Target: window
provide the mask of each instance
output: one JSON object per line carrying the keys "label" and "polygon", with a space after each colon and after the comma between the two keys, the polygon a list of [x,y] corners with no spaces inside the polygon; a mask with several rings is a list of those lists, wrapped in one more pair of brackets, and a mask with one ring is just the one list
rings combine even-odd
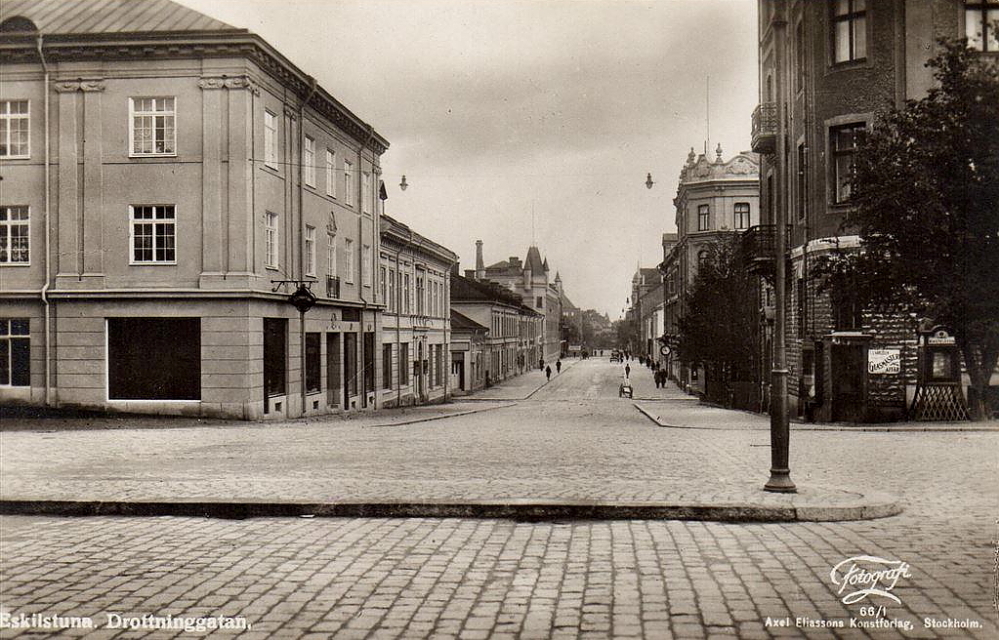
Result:
{"label": "window", "polygon": [[354,201],[352,186],[353,186],[353,166],[351,162],[344,160],[344,176],[345,180],[344,203],[349,206],[352,206]]}
{"label": "window", "polygon": [[803,92],[806,78],[806,56],[804,32],[804,24],[803,20],[797,23],[795,34],[796,71],[795,75],[798,94]]}
{"label": "window", "polygon": [[276,269],[279,265],[279,232],[278,223],[279,219],[277,213],[267,212],[266,215],[265,238],[265,266]]}
{"label": "window", "polygon": [[305,379],[307,393],[318,392],[321,390],[321,333],[306,333],[305,350],[306,381]]}
{"label": "window", "polygon": [[404,314],[410,314],[412,305],[411,300],[411,278],[409,273],[404,274],[404,291],[403,296]]}
{"label": "window", "polygon": [[848,201],[852,192],[851,185],[854,159],[858,147],[863,138],[865,128],[865,124],[851,124],[830,129],[833,166],[833,186],[834,190],[833,199],[834,203],[842,203]]}
{"label": "window", "polygon": [[315,148],[315,140],[306,135],[303,153],[303,169],[304,181],[307,186],[314,187],[316,183]]}
{"label": "window", "polygon": [[370,245],[364,244],[362,247],[362,258],[363,262],[362,267],[362,283],[364,287],[372,287],[372,262],[371,264],[372,253]]}
{"label": "window", "polygon": [[30,138],[30,112],[29,101],[25,100],[5,101],[0,101],[0,157],[7,158],[28,158],[30,154],[29,142]]}
{"label": "window", "polygon": [[797,149],[797,168],[796,201],[798,213],[798,219],[802,221],[805,217],[806,209],[807,177],[806,168],[806,148],[804,144],[800,144]]}
{"label": "window", "polygon": [[398,369],[400,381],[400,385],[409,385],[409,343],[401,343],[400,348],[400,353]]}
{"label": "window", "polygon": [[107,323],[107,352],[108,398],[112,400],[199,400],[201,380],[201,318],[165,318],[143,317],[139,318],[108,318]]}
{"label": "window", "polygon": [[710,210],[709,205],[698,205],[698,231],[707,231],[710,227]]}
{"label": "window", "polygon": [[345,250],[347,267],[345,277],[347,283],[354,283],[355,267],[353,240],[349,239],[345,239]]}
{"label": "window", "polygon": [[336,198],[335,156],[335,152],[329,149],[326,149],[326,194],[332,197]]}
{"label": "window", "polygon": [[740,230],[748,229],[750,225],[750,203],[735,203],[734,207],[735,221],[734,219],[735,229]]}
{"label": "window", "polygon": [[336,255],[335,236],[331,234],[327,234],[327,275],[331,277],[335,277],[337,273],[336,264]]}
{"label": "window", "polygon": [[833,57],[834,63],[839,63],[866,59],[866,0],[835,0],[833,7]]}
{"label": "window", "polygon": [[365,213],[371,213],[372,209],[373,195],[371,187],[371,173],[366,171],[362,173],[362,211]]}
{"label": "window", "polygon": [[130,98],[131,126],[130,130],[131,146],[131,155],[139,156],[176,155],[175,97],[151,97],[149,98]]}
{"label": "window", "polygon": [[388,301],[387,278],[387,269],[383,265],[380,269],[379,291],[381,299],[384,303]]}
{"label": "window", "polygon": [[425,306],[426,302],[425,297],[425,276],[421,273],[417,273],[416,280],[416,314],[421,316],[425,314]]}
{"label": "window", "polygon": [[698,271],[703,270],[707,266],[709,258],[709,252],[706,250],[700,250],[697,255],[697,265]]}
{"label": "window", "polygon": [[974,50],[995,52],[999,50],[999,35],[996,31],[996,24],[999,20],[999,0],[965,0],[965,34],[968,40],[968,46]]}
{"label": "window", "polygon": [[390,269],[388,272],[388,280],[386,298],[387,309],[391,312],[397,312],[396,303],[396,289],[395,285],[396,281],[396,272]]}
{"label": "window", "polygon": [[147,263],[157,263],[176,264],[176,228],[175,209],[173,205],[131,205],[131,232],[132,264]]}
{"label": "window", "polygon": [[25,318],[0,318],[0,386],[30,386],[30,339],[29,320]]}
{"label": "window", "polygon": [[542,309],[543,307],[544,300],[543,296],[537,296],[536,299],[536,308],[538,309]]}
{"label": "window", "polygon": [[28,264],[30,260],[30,229],[29,206],[0,206],[0,265],[7,264]]}
{"label": "window", "polygon": [[316,272],[316,253],[315,228],[307,225],[305,233],[305,263],[306,275],[311,276],[315,276]]}
{"label": "window", "polygon": [[278,129],[277,116],[273,113],[269,111],[264,111],[264,159],[265,165],[276,169],[279,161],[278,152]]}
{"label": "window", "polygon": [[393,359],[393,353],[392,344],[383,344],[382,367],[383,376],[382,385],[384,389],[389,389],[392,387]]}

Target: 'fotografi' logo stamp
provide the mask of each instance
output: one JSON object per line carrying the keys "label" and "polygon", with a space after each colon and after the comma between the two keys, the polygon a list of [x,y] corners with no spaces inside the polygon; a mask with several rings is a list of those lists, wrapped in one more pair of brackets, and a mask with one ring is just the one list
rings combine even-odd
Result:
{"label": "'fotografi' logo stamp", "polygon": [[874,595],[883,596],[901,605],[900,599],[891,593],[901,578],[911,578],[910,565],[904,561],[889,560],[873,556],[861,555],[845,559],[833,567],[830,573],[831,582],[839,588],[838,594],[842,596],[842,603],[847,604],[854,604]]}

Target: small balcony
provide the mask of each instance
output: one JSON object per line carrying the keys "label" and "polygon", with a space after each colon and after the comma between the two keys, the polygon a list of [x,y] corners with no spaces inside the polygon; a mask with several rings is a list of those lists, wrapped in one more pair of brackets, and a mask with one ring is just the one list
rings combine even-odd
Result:
{"label": "small balcony", "polygon": [[773,275],[775,267],[776,247],[776,225],[757,225],[751,227],[743,233],[741,240],[741,246],[746,263],[747,270],[754,275],[768,277]]}
{"label": "small balcony", "polygon": [[339,299],[341,295],[340,278],[336,276],[326,275],[326,297],[332,299]]}
{"label": "small balcony", "polygon": [[752,134],[751,141],[752,151],[763,154],[775,154],[778,124],[776,103],[762,103],[757,106],[752,115]]}

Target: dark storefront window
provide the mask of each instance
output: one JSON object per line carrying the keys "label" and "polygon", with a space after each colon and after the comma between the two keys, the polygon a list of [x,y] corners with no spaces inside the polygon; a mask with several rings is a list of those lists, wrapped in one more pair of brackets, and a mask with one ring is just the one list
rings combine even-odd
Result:
{"label": "dark storefront window", "polygon": [[357,333],[344,333],[344,373],[346,386],[347,396],[353,396],[357,395]]}
{"label": "dark storefront window", "polygon": [[402,343],[400,353],[400,362],[398,367],[401,385],[409,385],[409,343]]}
{"label": "dark storefront window", "polygon": [[375,344],[373,332],[364,332],[364,392],[366,393],[375,390],[375,356],[374,352]]}
{"label": "dark storefront window", "polygon": [[30,351],[29,320],[25,318],[16,318],[12,319],[0,319],[0,386],[30,386]]}
{"label": "dark storefront window", "polygon": [[306,353],[306,388],[307,392],[317,392],[321,390],[321,333],[307,333],[305,345]]}
{"label": "dark storefront window", "polygon": [[392,387],[393,355],[393,349],[391,344],[385,344],[383,347],[383,362],[382,366],[383,370],[383,389],[389,389]]}
{"label": "dark storefront window", "polygon": [[264,379],[266,395],[270,397],[286,395],[286,376],[287,348],[286,341],[287,321],[283,319],[271,318],[264,318]]}
{"label": "dark storefront window", "polygon": [[200,400],[201,370],[200,318],[108,318],[108,395],[111,400]]}

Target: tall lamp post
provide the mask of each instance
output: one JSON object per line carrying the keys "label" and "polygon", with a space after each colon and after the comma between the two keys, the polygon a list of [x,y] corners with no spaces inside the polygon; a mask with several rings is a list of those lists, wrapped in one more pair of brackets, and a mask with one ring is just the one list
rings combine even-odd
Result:
{"label": "tall lamp post", "polygon": [[306,348],[305,313],[317,303],[317,297],[311,290],[312,280],[283,280],[279,281],[271,281],[275,286],[273,290],[275,292],[286,284],[292,284],[298,288],[288,297],[288,302],[298,310],[300,315],[300,346],[301,368],[301,384],[302,416],[306,414],[307,389],[306,378],[307,365]]}

